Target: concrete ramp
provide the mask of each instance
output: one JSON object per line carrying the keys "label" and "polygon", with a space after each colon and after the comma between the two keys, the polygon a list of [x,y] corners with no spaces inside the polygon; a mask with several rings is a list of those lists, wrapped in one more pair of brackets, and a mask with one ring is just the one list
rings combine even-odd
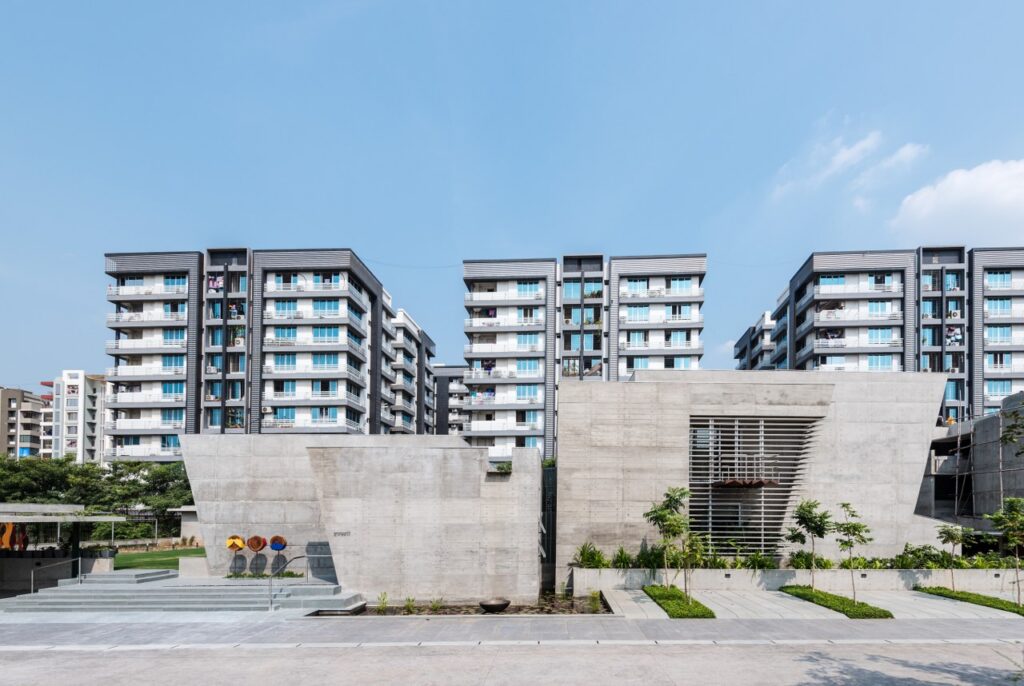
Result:
{"label": "concrete ramp", "polygon": [[719,619],[845,619],[844,615],[778,591],[704,591],[696,590],[692,593],[696,599],[711,609]]}

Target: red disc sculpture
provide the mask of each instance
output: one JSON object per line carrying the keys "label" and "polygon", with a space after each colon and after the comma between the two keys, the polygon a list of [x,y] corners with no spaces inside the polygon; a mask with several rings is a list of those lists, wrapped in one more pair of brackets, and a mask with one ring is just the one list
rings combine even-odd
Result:
{"label": "red disc sculpture", "polygon": [[249,549],[254,552],[260,552],[267,544],[267,540],[261,536],[257,535],[253,535],[247,540],[246,544]]}
{"label": "red disc sculpture", "polygon": [[241,551],[245,546],[244,539],[238,535],[232,535],[227,538],[226,547],[233,552]]}

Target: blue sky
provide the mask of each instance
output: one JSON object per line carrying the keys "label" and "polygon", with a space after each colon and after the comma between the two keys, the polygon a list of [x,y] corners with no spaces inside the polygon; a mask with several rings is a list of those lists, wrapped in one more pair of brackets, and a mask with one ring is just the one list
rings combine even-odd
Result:
{"label": "blue sky", "polygon": [[212,246],[353,247],[438,343],[438,360],[459,361],[462,342],[461,259],[546,256],[585,251],[621,254],[708,252],[705,366],[732,367],[731,342],[770,305],[810,250],[904,247],[954,241],[971,245],[1024,244],[1024,113],[1019,34],[1024,8],[1020,2],[692,3],[566,2],[47,3],[8,1],[0,5],[0,309],[6,325],[0,358],[0,384],[33,387],[62,368],[105,369],[104,251],[199,249]]}

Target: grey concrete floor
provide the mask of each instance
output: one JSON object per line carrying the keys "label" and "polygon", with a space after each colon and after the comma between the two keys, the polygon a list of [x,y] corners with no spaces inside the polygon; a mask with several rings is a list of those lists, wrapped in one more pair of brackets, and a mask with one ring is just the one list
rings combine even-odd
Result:
{"label": "grey concrete floor", "polygon": [[81,683],[169,685],[200,684],[207,686],[286,683],[498,685],[517,684],[570,686],[576,684],[642,684],[652,686],[683,684],[742,684],[746,686],[800,684],[870,684],[902,686],[941,684],[972,684],[978,686],[1015,683],[1023,675],[1024,656],[1020,645],[782,645],[666,645],[585,645],[382,647],[364,648],[284,648],[105,651],[52,651],[0,652],[0,674],[5,685]]}
{"label": "grey concrete floor", "polygon": [[695,598],[713,611],[717,619],[840,619],[845,617],[831,610],[778,591],[694,591]]}

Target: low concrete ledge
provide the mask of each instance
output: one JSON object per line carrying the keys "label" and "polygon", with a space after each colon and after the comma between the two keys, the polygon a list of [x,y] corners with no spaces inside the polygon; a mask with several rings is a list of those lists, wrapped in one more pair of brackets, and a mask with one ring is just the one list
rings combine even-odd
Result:
{"label": "low concrete ledge", "polygon": [[209,577],[210,575],[206,556],[201,557],[183,557],[179,558],[179,577]]}
{"label": "low concrete ledge", "polygon": [[[698,569],[693,572],[692,581],[695,589],[740,591],[775,590],[785,585],[810,585],[810,570],[794,570]],[[647,569],[593,569],[571,568],[573,595],[577,597],[586,596],[592,591],[624,590],[639,589],[651,583],[663,583],[664,571],[653,572]],[[924,570],[854,570],[857,589],[867,591],[910,591],[915,585],[950,587],[950,574],[948,570]],[[985,593],[1008,592],[1014,590],[1014,573],[1012,569],[955,570],[957,590]],[[850,590],[850,571],[845,568],[815,571],[815,585],[818,589],[842,594]],[[669,581],[681,587],[683,582],[682,573],[669,570]]]}

